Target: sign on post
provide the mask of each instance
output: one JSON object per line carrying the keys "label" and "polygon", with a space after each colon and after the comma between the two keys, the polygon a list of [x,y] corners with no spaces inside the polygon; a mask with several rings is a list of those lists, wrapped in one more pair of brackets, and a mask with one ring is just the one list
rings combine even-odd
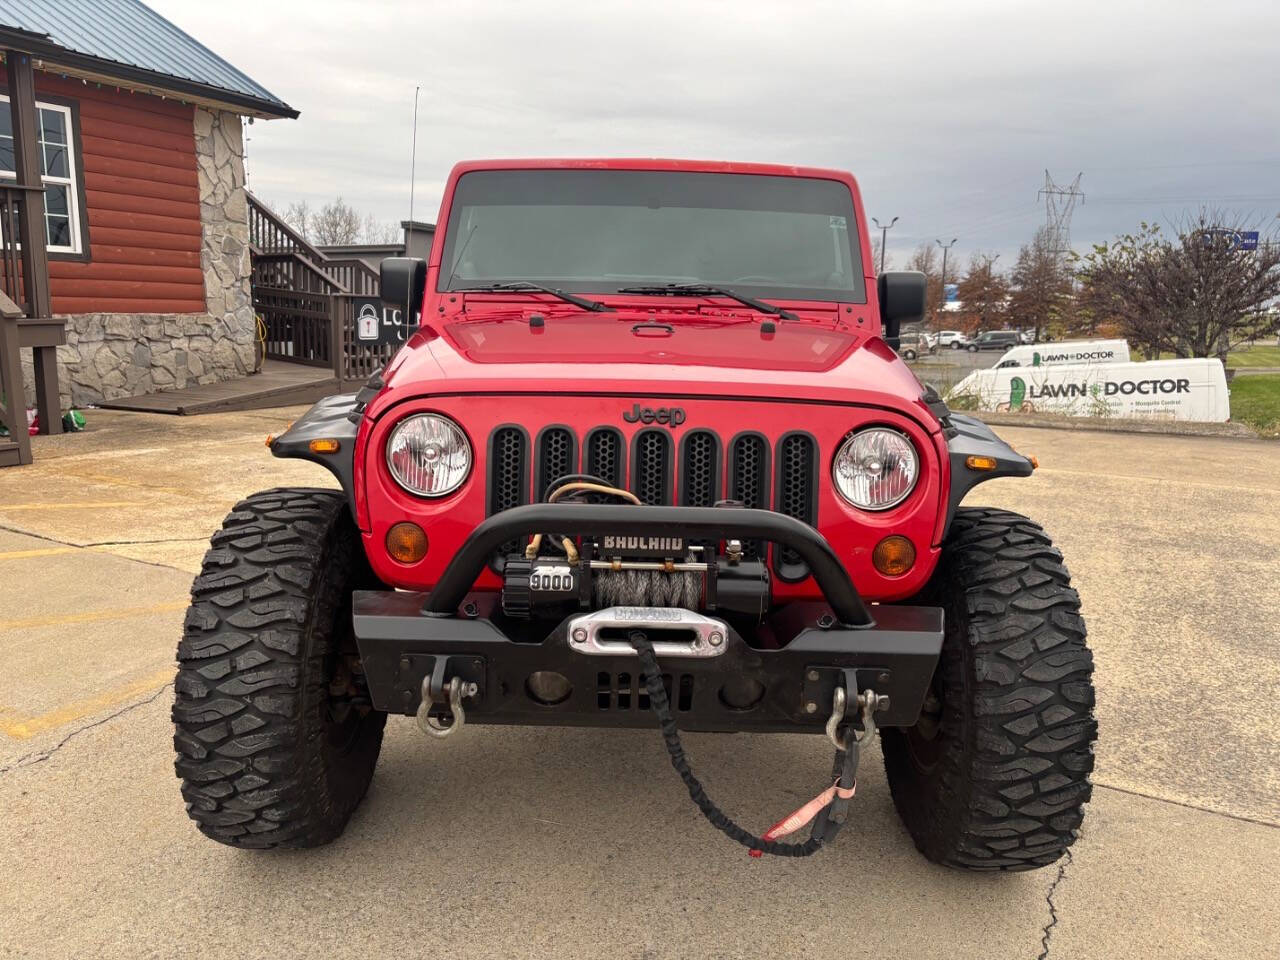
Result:
{"label": "sign on post", "polygon": [[1207,247],[1217,238],[1221,238],[1226,242],[1228,250],[1257,251],[1259,243],[1259,231],[1242,231],[1219,228],[1205,230],[1204,242]]}
{"label": "sign on post", "polygon": [[387,306],[377,297],[352,297],[352,303],[355,316],[356,338],[358,343],[367,345],[402,344],[417,330],[417,325],[406,324],[403,319],[403,312],[400,308]]}

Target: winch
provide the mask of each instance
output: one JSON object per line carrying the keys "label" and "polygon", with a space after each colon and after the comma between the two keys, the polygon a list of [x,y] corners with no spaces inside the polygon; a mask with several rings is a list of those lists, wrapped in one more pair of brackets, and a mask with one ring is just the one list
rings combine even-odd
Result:
{"label": "winch", "polygon": [[[565,534],[535,535],[522,553],[505,556],[502,566],[503,584],[501,603],[504,614],[523,619],[560,618],[576,610],[599,609],[614,606],[674,607],[741,614],[758,622],[768,613],[770,602],[770,574],[764,561],[745,559],[741,540],[727,540],[722,551],[716,543],[690,543],[680,536],[602,536],[582,538],[580,542]],[[636,495],[586,475],[571,475],[552,483],[547,502],[600,497],[639,505]],[[716,506],[737,506],[732,501],[723,501]]]}

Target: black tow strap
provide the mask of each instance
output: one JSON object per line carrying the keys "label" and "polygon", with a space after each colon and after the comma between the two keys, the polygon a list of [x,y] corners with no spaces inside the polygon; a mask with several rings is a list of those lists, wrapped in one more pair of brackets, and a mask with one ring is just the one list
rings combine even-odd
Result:
{"label": "black tow strap", "polygon": [[[679,736],[653,646],[643,631],[630,632],[629,641],[639,655],[651,706],[658,719],[672,764],[687,788],[691,798],[708,822],[729,837],[750,850],[754,858],[766,854],[783,857],[810,857],[837,836],[846,818],[849,801],[838,797],[814,818],[810,838],[802,843],[774,841],[752,834],[724,814],[707,795],[701,783],[692,772]],[[846,746],[835,754],[832,777],[843,789],[852,790],[858,757],[858,745],[849,732],[843,738]]]}

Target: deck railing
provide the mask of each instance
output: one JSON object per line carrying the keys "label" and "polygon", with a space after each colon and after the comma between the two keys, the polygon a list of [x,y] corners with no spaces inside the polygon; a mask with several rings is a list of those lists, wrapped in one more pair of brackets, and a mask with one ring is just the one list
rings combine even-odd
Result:
{"label": "deck railing", "polygon": [[334,295],[294,290],[289,288],[255,285],[253,289],[254,309],[263,320],[265,327],[265,356],[270,359],[285,360],[314,366],[334,368],[337,373],[341,350],[335,350]]}
{"label": "deck railing", "polygon": [[252,285],[289,288],[303,292],[321,294],[336,294],[349,292],[345,286],[337,281],[319,265],[313,263],[304,256],[296,252],[283,252],[268,254],[255,254],[252,258]]}
{"label": "deck railing", "polygon": [[252,248],[264,254],[297,253],[317,264],[324,261],[325,255],[296,232],[293,228],[261,202],[252,192],[246,190],[249,215],[249,241]]}
{"label": "deck railing", "polygon": [[328,276],[349,293],[358,296],[378,296],[380,289],[380,273],[358,258],[330,258],[320,267]]}
{"label": "deck railing", "polygon": [[380,290],[380,273],[358,258],[329,258],[253,196],[248,195],[254,309],[266,327],[265,355],[269,358],[330,367],[339,381],[363,381],[383,367],[397,349],[394,345],[368,345],[357,340],[353,297],[377,297]]}
{"label": "deck railing", "polygon": [[19,339],[18,320],[26,314],[7,296],[0,294],[0,421],[9,435],[0,437],[0,467],[32,463],[32,455],[26,416],[25,391],[19,355]]}

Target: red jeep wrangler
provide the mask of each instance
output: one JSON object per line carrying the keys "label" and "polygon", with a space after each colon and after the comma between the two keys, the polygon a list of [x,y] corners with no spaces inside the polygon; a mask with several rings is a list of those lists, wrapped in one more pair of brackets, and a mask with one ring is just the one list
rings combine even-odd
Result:
{"label": "red jeep wrangler", "polygon": [[[399,258],[382,264],[382,299],[416,333],[361,392],[323,400],[270,445],[274,456],[312,460],[336,476],[340,489],[275,489],[241,501],[213,537],[186,619],[174,707],[178,771],[190,815],[211,838],[240,847],[313,846],[337,837],[370,784],[388,713],[410,715],[433,737],[453,736],[468,723],[660,727],[674,766],[707,819],[754,854],[808,855],[830,841],[847,816],[860,746],[878,726],[892,797],[918,848],[933,861],[973,869],[1026,869],[1054,862],[1073,841],[1088,799],[1096,729],[1086,632],[1062,557],[1039,526],[1016,513],[959,505],[974,485],[998,476],[1030,477],[1034,466],[975,419],[954,414],[895,355],[899,325],[924,314],[924,275],[874,272],[858,185],[848,173],[784,166],[639,160],[461,163],[449,177],[429,262]],[[718,811],[689,768],[679,730],[799,732],[830,736],[837,755],[816,799],[759,837]],[[780,839],[812,820],[807,841]]]}

